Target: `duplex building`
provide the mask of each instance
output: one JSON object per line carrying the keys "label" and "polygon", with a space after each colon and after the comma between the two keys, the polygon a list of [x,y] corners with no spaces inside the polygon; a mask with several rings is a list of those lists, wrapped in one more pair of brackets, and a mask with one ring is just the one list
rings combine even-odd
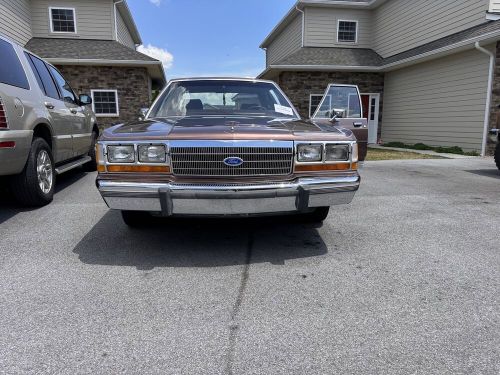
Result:
{"label": "duplex building", "polygon": [[397,141],[408,143],[424,143],[436,146],[459,146],[468,151],[476,150],[484,154],[492,150],[487,138],[488,128],[495,126],[500,103],[500,49],[498,43],[500,39],[500,1],[489,0],[299,0],[261,44],[266,53],[266,68],[259,77],[275,80],[291,98],[303,116],[313,115],[328,83],[356,84],[360,86],[366,116],[369,120],[369,138],[370,143]]}
{"label": "duplex building", "polygon": [[77,93],[89,93],[93,99],[93,108],[99,118],[99,125],[104,126],[137,118],[140,107],[150,107],[153,89],[159,89],[166,83],[162,62],[138,52],[136,48],[142,41],[126,0],[0,0],[0,33],[10,38],[56,66],[63,74]]}

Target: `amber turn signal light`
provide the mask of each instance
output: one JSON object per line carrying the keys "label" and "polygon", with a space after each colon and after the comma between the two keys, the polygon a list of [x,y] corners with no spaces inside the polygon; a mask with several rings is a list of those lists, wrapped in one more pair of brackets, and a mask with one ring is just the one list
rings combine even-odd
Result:
{"label": "amber turn signal light", "polygon": [[358,163],[344,163],[340,164],[311,164],[295,165],[295,172],[310,172],[331,171],[354,170],[358,170]]}

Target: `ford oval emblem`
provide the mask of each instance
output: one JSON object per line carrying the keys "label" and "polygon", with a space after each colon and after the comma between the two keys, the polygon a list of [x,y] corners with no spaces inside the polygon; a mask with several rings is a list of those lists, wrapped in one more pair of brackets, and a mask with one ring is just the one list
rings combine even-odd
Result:
{"label": "ford oval emblem", "polygon": [[223,160],[224,164],[231,167],[235,167],[240,166],[242,165],[244,161],[241,158],[237,157],[229,157]]}

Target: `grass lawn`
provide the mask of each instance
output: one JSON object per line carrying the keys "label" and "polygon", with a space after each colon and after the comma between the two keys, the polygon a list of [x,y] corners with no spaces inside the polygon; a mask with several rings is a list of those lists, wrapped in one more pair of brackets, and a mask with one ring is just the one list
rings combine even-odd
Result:
{"label": "grass lawn", "polygon": [[442,157],[430,155],[421,154],[413,152],[405,152],[399,151],[378,149],[368,148],[368,153],[365,161],[395,160],[412,159],[442,159]]}

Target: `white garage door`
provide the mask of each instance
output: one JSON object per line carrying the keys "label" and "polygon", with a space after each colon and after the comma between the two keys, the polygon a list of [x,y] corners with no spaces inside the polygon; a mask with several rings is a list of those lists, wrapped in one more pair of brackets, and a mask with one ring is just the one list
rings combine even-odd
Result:
{"label": "white garage door", "polygon": [[474,150],[479,152],[481,148],[488,81],[489,58],[475,49],[428,62],[386,73],[385,84],[382,139],[384,143],[395,141],[411,144],[422,143],[434,146],[459,146],[468,151]]}

